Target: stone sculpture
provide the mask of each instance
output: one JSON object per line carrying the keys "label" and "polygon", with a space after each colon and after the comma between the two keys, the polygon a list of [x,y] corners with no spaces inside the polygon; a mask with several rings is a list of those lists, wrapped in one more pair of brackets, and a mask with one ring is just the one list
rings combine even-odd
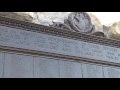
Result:
{"label": "stone sculpture", "polygon": [[92,29],[93,25],[92,26],[91,20],[88,14],[84,12],[74,12],[70,14],[69,13],[68,20],[72,28],[73,29],[78,32],[86,33],[90,33]]}
{"label": "stone sculpture", "polygon": [[59,28],[71,31],[76,32],[87,34],[94,35],[102,37],[106,37],[105,32],[104,34],[102,25],[97,17],[89,13],[83,12],[0,12],[0,15],[16,19],[29,22],[46,25],[57,28]]}
{"label": "stone sculpture", "polygon": [[[67,19],[64,20],[64,23],[61,24],[63,25],[68,29],[72,31],[83,33],[97,36],[102,37],[107,37],[103,31],[103,27],[98,18],[91,14],[89,14],[85,12],[73,12],[69,14]],[[50,26],[64,29],[66,28],[61,27],[60,23],[59,25],[58,22],[55,22],[51,25]],[[67,28],[68,27],[70,28]]]}
{"label": "stone sculpture", "polygon": [[50,25],[49,26],[57,28],[59,28],[71,31],[72,30],[71,27],[70,27],[67,25],[63,23],[59,22],[54,22],[52,23],[54,24]]}

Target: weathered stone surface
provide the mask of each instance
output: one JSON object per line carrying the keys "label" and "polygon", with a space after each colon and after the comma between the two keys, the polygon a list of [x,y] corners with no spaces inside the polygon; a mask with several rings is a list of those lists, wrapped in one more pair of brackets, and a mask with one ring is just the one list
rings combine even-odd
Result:
{"label": "weathered stone surface", "polygon": [[72,14],[71,12],[65,20],[64,18],[64,23],[62,22],[55,22],[51,25],[49,26],[57,27],[58,28],[67,29],[78,32],[85,33],[90,33],[92,29],[92,25],[93,26],[91,22],[91,20],[88,14],[84,12],[72,12]]}
{"label": "weathered stone surface", "polygon": [[[107,46],[106,46],[102,43],[109,44],[109,41],[107,42],[103,40],[104,41],[100,43],[104,45],[100,45],[99,43],[101,39],[95,39],[90,37],[92,42],[96,41],[95,42],[95,43],[86,42],[89,41],[89,35],[87,40],[86,36],[82,36],[83,38],[84,39],[78,40],[72,39],[58,36],[58,37],[56,36],[43,33],[39,33],[25,30],[18,28],[16,28],[4,26],[1,25],[0,28],[0,46],[4,46],[5,47],[0,47],[4,50],[6,46],[7,47],[9,47],[14,50],[14,48],[18,49],[18,51],[27,50],[22,52],[26,52],[30,50],[30,54],[33,50],[33,53],[37,51],[38,53],[41,52],[53,53],[53,56],[56,55],[70,56],[77,57],[81,57],[90,59],[94,59],[94,61],[98,60],[116,63],[120,63],[120,49],[118,48]],[[57,33],[59,33],[58,31],[57,29]],[[85,40],[86,37],[86,41],[82,41]],[[110,45],[112,45],[111,43],[110,41]],[[70,35],[69,32],[68,35]],[[55,33],[54,31],[53,33]],[[117,44],[116,46],[118,46]],[[74,39],[74,36],[73,37]]]}
{"label": "weathered stone surface", "polygon": [[[1,51],[0,58],[1,56],[0,68],[1,70],[0,75],[1,77],[10,78],[33,78],[31,77],[40,78],[58,78],[56,77],[65,78],[93,78],[114,77],[120,77],[120,65],[120,54],[119,41],[107,40],[108,39],[103,40],[99,38],[85,35],[79,33],[75,33],[66,31],[61,32],[60,29],[46,27],[39,25],[40,26],[33,24],[27,25],[30,23],[19,22],[15,22],[11,19],[7,20],[6,18],[2,17],[0,17],[0,45]],[[53,24],[61,28],[66,28],[67,26],[61,22],[57,22]],[[92,31],[93,32],[89,34],[101,35],[105,33]],[[93,30],[95,30],[95,26],[93,24]],[[37,31],[37,30],[41,30],[42,31]],[[68,23],[66,19],[66,23]],[[66,30],[69,29],[68,27]],[[47,30],[52,30],[50,31]]]}
{"label": "weathered stone surface", "polygon": [[3,78],[4,72],[4,53],[0,53],[0,78]]}
{"label": "weathered stone surface", "polygon": [[64,61],[59,61],[60,74],[60,78],[82,78],[82,70],[81,63],[72,62]]}
{"label": "weathered stone surface", "polygon": [[120,78],[120,68],[116,67],[103,67],[104,75],[105,78]]}
{"label": "weathered stone surface", "polygon": [[50,26],[57,28],[59,28],[71,31],[83,33],[87,34],[94,35],[102,37],[106,37],[105,33],[103,31],[103,27],[99,19],[94,15],[90,13],[82,12],[0,12],[0,15],[8,17],[15,19],[26,21],[39,24]]}
{"label": "weathered stone surface", "polygon": [[101,37],[106,37],[107,39],[107,37],[103,32],[95,31],[97,32],[92,32],[91,35],[93,35]]}
{"label": "weathered stone surface", "polygon": [[33,78],[33,57],[32,56],[28,56],[15,54],[11,54],[5,53],[5,58],[4,73],[4,78]]}
{"label": "weathered stone surface", "polygon": [[52,23],[54,24],[50,25],[49,26],[57,28],[63,29],[71,31],[73,31],[69,26],[63,23],[59,22],[54,22]]}
{"label": "weathered stone surface", "polygon": [[33,21],[33,17],[27,13],[23,12],[0,12],[0,15],[11,18],[24,21],[32,22]]}
{"label": "weathered stone surface", "polygon": [[34,78],[59,78],[59,64],[58,60],[45,58],[39,57],[34,57]]}
{"label": "weathered stone surface", "polygon": [[102,66],[95,65],[91,64],[82,64],[83,78],[103,78],[103,73]]}
{"label": "weathered stone surface", "polygon": [[50,26],[58,28],[60,28],[72,31],[79,32],[83,33],[97,36],[102,37],[107,37],[103,31],[103,26],[98,18],[94,15],[90,13],[89,14],[84,12],[73,12],[69,14],[68,17],[69,18],[64,19],[64,23],[59,22],[55,22],[51,25]]}
{"label": "weathered stone surface", "polygon": [[92,29],[93,25],[92,26],[91,20],[89,16],[86,12],[73,12],[69,14],[68,19],[69,22],[71,27],[76,31],[84,33],[90,33]]}
{"label": "weathered stone surface", "polygon": [[45,25],[49,26],[50,25],[54,23],[52,22],[59,22],[64,23],[64,19],[67,18],[70,12],[33,12],[33,16],[34,18],[33,22],[39,24]]}
{"label": "weathered stone surface", "polygon": [[93,35],[95,35],[96,36],[108,38],[106,34],[102,31],[98,29],[95,29],[95,25],[93,25],[92,32],[88,34]]}

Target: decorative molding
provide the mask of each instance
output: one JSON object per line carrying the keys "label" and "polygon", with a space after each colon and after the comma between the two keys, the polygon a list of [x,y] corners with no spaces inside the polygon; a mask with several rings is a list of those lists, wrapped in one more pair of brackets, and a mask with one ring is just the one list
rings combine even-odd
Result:
{"label": "decorative molding", "polygon": [[120,41],[118,40],[109,39],[101,37],[94,36],[92,35],[88,35],[76,32],[69,31],[61,29],[51,27],[47,26],[45,26],[41,25],[28,22],[17,20],[5,17],[0,16],[0,24],[2,24],[10,27],[23,28],[23,29],[32,31],[37,32],[43,33],[50,34],[58,36],[71,38],[73,39],[82,40],[82,41],[94,43],[99,44],[110,46],[114,47],[118,47],[119,49],[120,45]]}
{"label": "decorative molding", "polygon": [[0,17],[0,24],[11,27],[20,28],[26,30],[37,32],[49,34],[57,36],[58,36],[74,39],[81,40],[87,42],[98,44],[109,46],[114,47],[118,47],[119,49],[120,45],[120,43],[119,45],[120,41],[119,40],[107,39],[108,38],[99,37],[91,35],[84,34],[76,32],[69,31],[62,29],[55,28],[47,26],[36,24],[28,22],[17,20],[1,16]]}
{"label": "decorative molding", "polygon": [[[87,42],[103,45],[114,47],[115,47],[119,48],[120,46],[120,41],[116,40],[108,39],[101,37],[94,36],[92,35],[88,35],[80,33],[69,31],[62,29],[55,28],[47,26],[40,25],[36,24],[23,21],[13,19],[1,16],[0,17],[0,25],[11,27],[17,28],[21,28],[21,29],[35,32],[48,34],[61,37],[69,38],[82,41]],[[80,57],[70,56],[58,54],[55,54],[46,52],[42,52],[38,51],[30,50],[15,48],[0,46],[0,51],[5,52],[11,52],[15,53],[15,52],[28,54],[30,55],[34,54],[35,55],[42,55],[49,56],[57,58],[73,60],[78,62],[81,61],[101,64],[108,65],[116,66],[120,67],[120,64],[119,63],[115,63],[104,61],[97,60],[84,58]]]}
{"label": "decorative molding", "polygon": [[57,58],[58,59],[63,60],[66,61],[64,60],[69,61],[80,62],[93,63],[103,65],[111,66],[120,67],[120,64],[119,63],[115,63],[111,62],[98,60],[92,59],[88,58],[90,59],[86,58],[73,56],[68,55],[58,54],[46,52],[33,50],[23,49],[16,48],[4,46],[0,46],[0,52],[7,53],[11,53],[16,54],[17,51],[17,54],[24,55],[22,54],[30,56],[36,56],[34,57],[38,56],[42,56],[45,57],[43,56],[48,57]]}

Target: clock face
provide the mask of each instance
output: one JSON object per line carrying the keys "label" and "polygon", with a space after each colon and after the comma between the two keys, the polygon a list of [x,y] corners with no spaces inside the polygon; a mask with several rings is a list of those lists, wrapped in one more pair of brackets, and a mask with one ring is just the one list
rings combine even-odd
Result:
{"label": "clock face", "polygon": [[93,26],[90,18],[87,13],[83,12],[74,12],[76,13],[71,13],[68,18],[70,22],[71,23],[73,28],[77,31],[85,33],[90,32]]}

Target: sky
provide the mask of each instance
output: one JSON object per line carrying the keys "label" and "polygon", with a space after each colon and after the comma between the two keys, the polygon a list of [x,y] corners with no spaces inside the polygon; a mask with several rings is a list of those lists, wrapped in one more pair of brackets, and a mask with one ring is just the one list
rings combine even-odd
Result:
{"label": "sky", "polygon": [[92,13],[95,15],[101,20],[102,24],[106,25],[107,24],[112,23],[118,21],[120,21],[120,12],[89,12]]}

